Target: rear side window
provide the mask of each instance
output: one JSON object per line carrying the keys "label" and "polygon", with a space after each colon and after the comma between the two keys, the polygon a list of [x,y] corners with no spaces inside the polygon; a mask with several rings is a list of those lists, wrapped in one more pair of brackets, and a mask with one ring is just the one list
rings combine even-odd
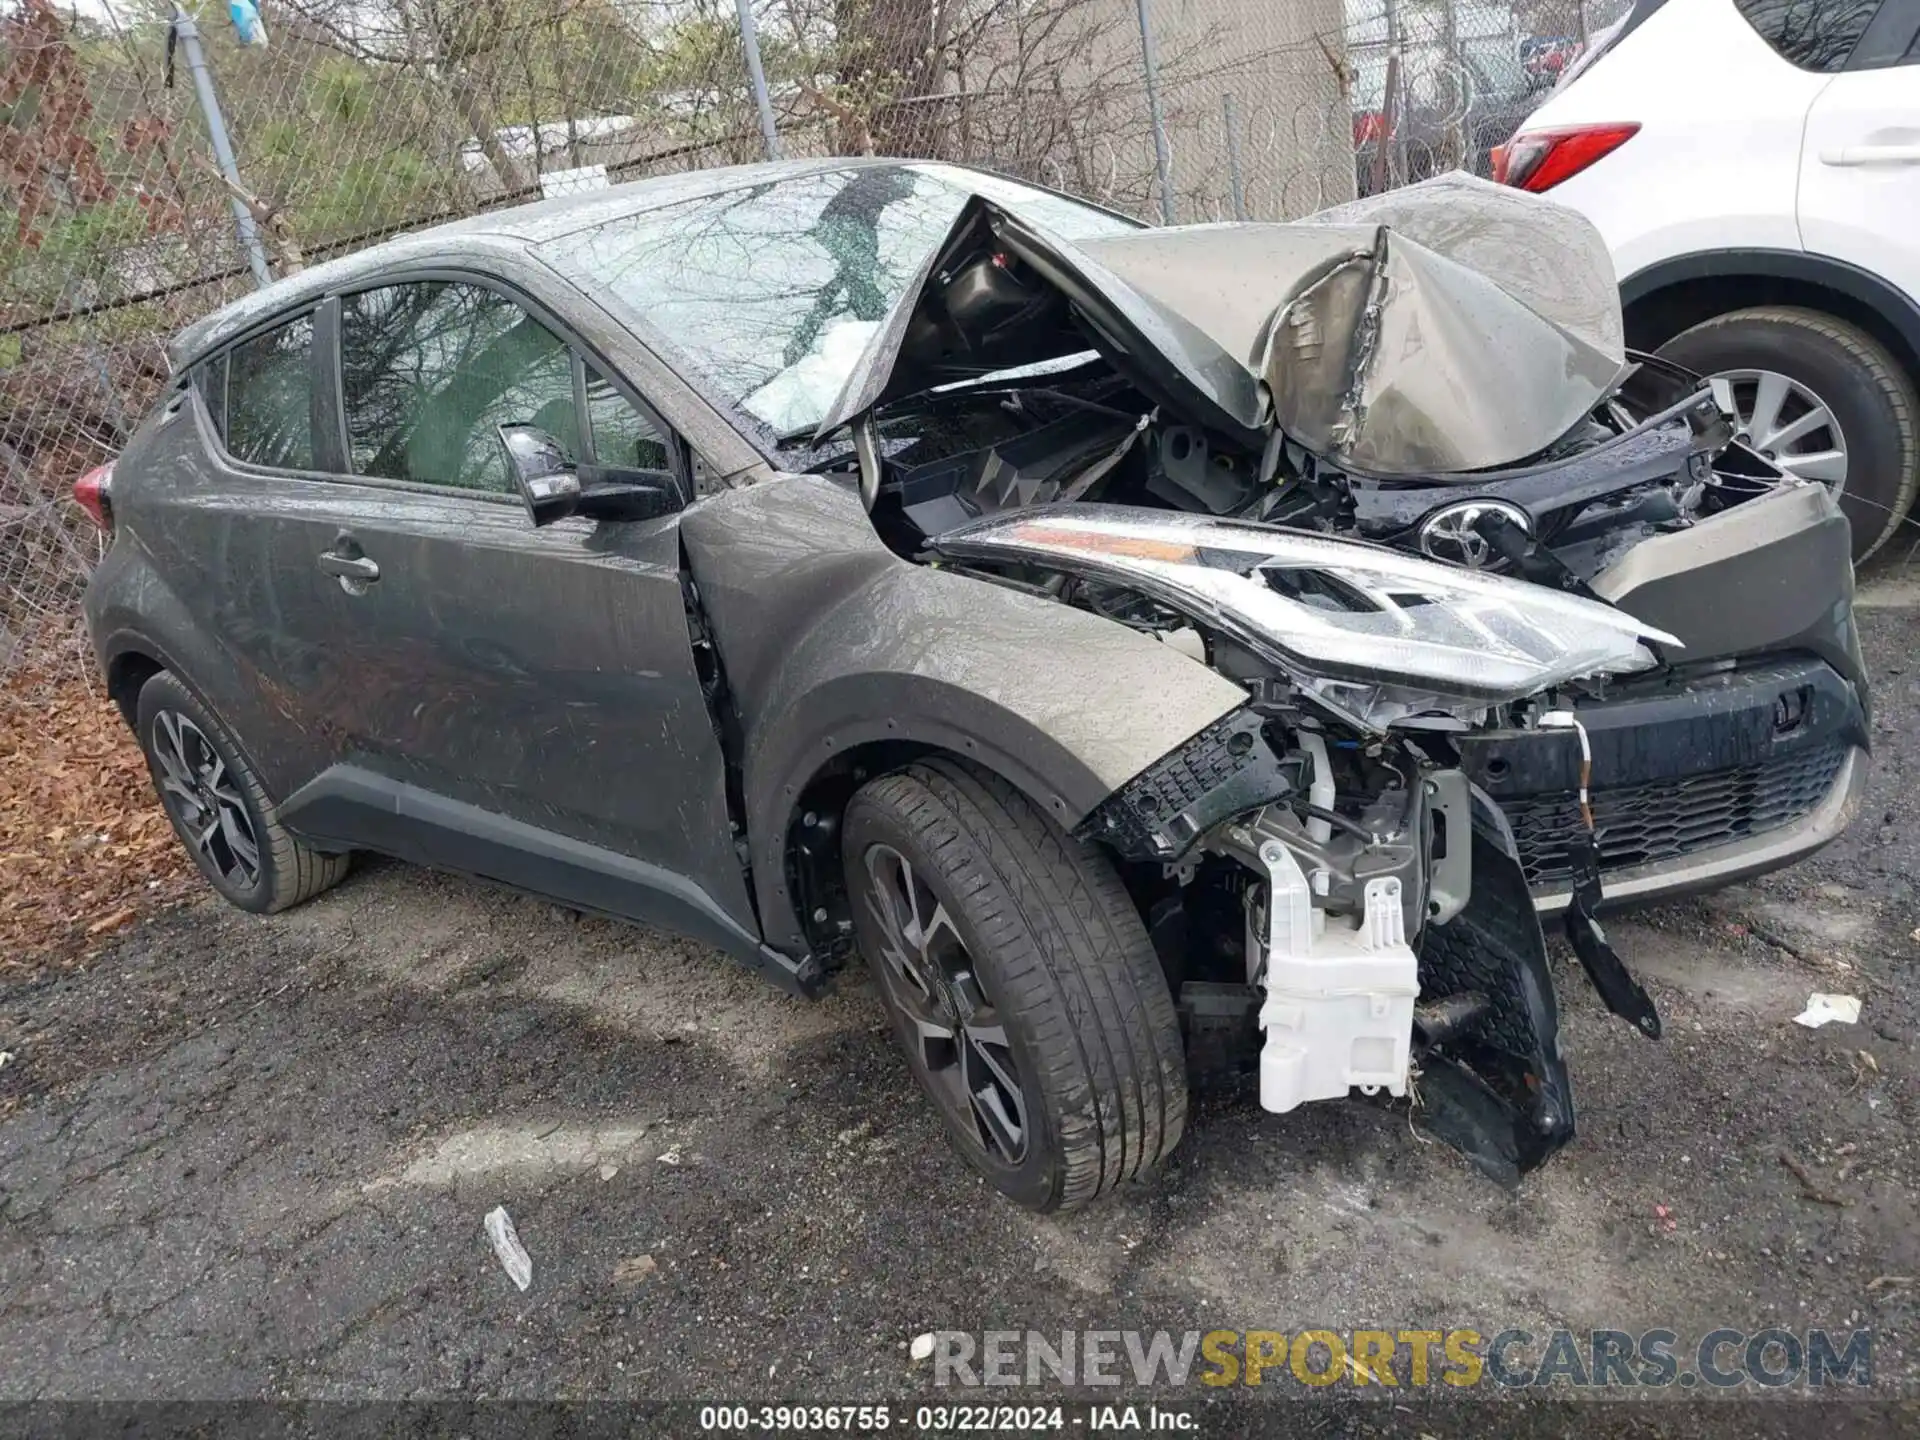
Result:
{"label": "rear side window", "polygon": [[224,438],[228,453],[240,461],[276,468],[306,470],[313,468],[311,421],[311,382],[312,318],[309,314],[234,347],[227,355]]}
{"label": "rear side window", "polygon": [[1735,0],[1741,14],[1778,54],[1800,69],[1822,73],[1836,73],[1843,68],[1880,8],[1881,0]]}
{"label": "rear side window", "polygon": [[480,285],[435,281],[394,285],[343,297],[341,315],[342,394],[353,470],[361,475],[504,494],[513,490],[498,425],[529,423],[552,433],[576,457],[582,448],[568,346],[513,301]]}

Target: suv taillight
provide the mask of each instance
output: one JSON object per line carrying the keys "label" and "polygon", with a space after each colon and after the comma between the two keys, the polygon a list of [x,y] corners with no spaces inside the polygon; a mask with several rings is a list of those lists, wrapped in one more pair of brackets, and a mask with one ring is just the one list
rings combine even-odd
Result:
{"label": "suv taillight", "polygon": [[1522,132],[1492,152],[1494,181],[1539,194],[1588,168],[1637,133],[1641,126],[1635,122],[1578,126]]}
{"label": "suv taillight", "polygon": [[73,492],[76,501],[102,530],[112,530],[110,496],[113,466],[110,461],[85,473],[74,483]]}

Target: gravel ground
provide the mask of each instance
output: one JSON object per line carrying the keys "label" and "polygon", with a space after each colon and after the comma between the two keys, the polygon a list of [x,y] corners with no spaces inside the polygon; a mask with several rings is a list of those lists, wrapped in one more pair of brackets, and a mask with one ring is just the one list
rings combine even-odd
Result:
{"label": "gravel ground", "polygon": [[[1206,1100],[1166,1174],[1067,1220],[1038,1219],[999,1202],[949,1154],[861,983],[816,1006],[789,1000],[703,949],[460,880],[374,863],[313,905],[264,921],[204,902],[128,933],[83,969],[1,990],[0,1398],[646,1398],[870,1402],[932,1393],[906,1342],[932,1329],[1519,1328],[1873,1328],[1877,1396],[1919,1395],[1915,962],[1920,928],[1920,594],[1891,583],[1861,615],[1877,688],[1876,763],[1868,806],[1844,841],[1787,875],[1617,921],[1615,943],[1659,1001],[1668,1038],[1651,1044],[1607,1016],[1566,956],[1557,968],[1582,1136],[1514,1194],[1493,1187],[1391,1110],[1356,1101],[1272,1117],[1241,1097]],[[1195,1409],[1206,1433],[1242,1433],[1246,1408],[1312,1395],[1299,1423],[1411,1435],[1483,1432],[1485,1407],[1402,1394],[1398,1405],[1288,1387],[1201,1393],[1120,1395]],[[1801,1434],[1805,1410],[1786,1397],[1755,1408],[1561,1400],[1525,1414],[1528,1430]],[[512,1287],[483,1238],[482,1215],[508,1206],[536,1267],[527,1292]],[[1861,995],[1861,1023],[1809,1031],[1787,1022],[1815,989]],[[1872,1434],[1915,1421],[1915,1412],[1823,1404],[1822,1423]]]}

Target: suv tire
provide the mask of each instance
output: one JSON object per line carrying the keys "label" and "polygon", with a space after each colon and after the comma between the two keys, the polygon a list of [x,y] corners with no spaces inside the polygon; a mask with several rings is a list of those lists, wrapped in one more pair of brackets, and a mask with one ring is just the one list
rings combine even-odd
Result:
{"label": "suv tire", "polygon": [[1825,403],[1837,423],[1847,452],[1846,482],[1838,503],[1851,524],[1853,560],[1863,561],[1889,539],[1905,517],[1920,486],[1920,397],[1894,357],[1877,341],[1854,325],[1809,308],[1765,307],[1723,314],[1685,331],[1661,347],[1660,353],[1708,377],[1741,371],[1768,371],[1783,375]]}
{"label": "suv tire", "polygon": [[135,728],[161,803],[191,857],[218,893],[239,909],[270,914],[300,903],[335,885],[349,870],[351,855],[322,853],[297,841],[279,821],[277,809],[224,727],[170,672],[162,671],[147,679],[138,696]]}
{"label": "suv tire", "polygon": [[1044,1211],[1072,1208],[1148,1171],[1176,1146],[1184,1130],[1188,1096],[1183,1044],[1168,984],[1138,912],[1110,862],[1092,846],[1064,833],[1004,780],[940,758],[873,780],[856,793],[844,814],[842,852],[858,937],[910,1067],[967,1161],[1017,1204]]}

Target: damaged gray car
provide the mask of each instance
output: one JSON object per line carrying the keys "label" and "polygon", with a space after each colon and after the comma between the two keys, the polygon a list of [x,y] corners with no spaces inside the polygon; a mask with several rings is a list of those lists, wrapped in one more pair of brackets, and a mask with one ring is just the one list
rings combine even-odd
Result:
{"label": "damaged gray car", "polygon": [[1180,1140],[1193,1073],[1249,1076],[1267,1109],[1419,1087],[1421,1122],[1509,1181],[1569,1143],[1576,1127],[1540,913],[1564,908],[1568,938],[1608,1007],[1653,1037],[1660,1021],[1595,918],[1607,902],[1777,865],[1838,832],[1858,792],[1867,733],[1843,522],[1828,496],[1739,449],[1690,377],[1627,355],[1585,236],[1543,201],[1446,182],[1297,225],[1154,230],[1048,192],[949,165],[833,160],[680,176],[499,212],[382,245],[283,281],[187,330],[172,347],[177,381],[114,465],[76,488],[112,537],[86,612],[111,692],[144,746],[161,803],[209,882],[243,909],[277,911],[335,884],[358,849],[470,874],[710,942],[806,997],[864,956],[912,1070],[964,1156],[1009,1197],[1042,1210],[1079,1204],[1152,1167]]}

